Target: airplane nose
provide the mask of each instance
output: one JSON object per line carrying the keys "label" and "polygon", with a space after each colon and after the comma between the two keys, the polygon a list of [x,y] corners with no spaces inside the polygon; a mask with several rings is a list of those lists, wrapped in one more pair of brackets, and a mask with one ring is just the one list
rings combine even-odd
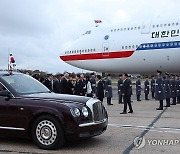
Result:
{"label": "airplane nose", "polygon": [[66,51],[63,51],[61,55],[58,57],[62,60],[65,61],[66,57],[65,59],[66,55]]}
{"label": "airplane nose", "polygon": [[60,59],[64,61],[65,61],[65,57],[66,56],[62,55],[58,57],[60,58]]}

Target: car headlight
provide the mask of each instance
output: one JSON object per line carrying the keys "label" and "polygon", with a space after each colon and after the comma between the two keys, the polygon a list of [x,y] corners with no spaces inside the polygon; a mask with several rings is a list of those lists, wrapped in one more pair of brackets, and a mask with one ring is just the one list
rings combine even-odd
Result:
{"label": "car headlight", "polygon": [[80,115],[80,110],[77,108],[73,108],[75,109],[71,109],[71,114],[75,117],[79,117]]}
{"label": "car headlight", "polygon": [[82,110],[82,114],[86,117],[88,117],[89,113],[88,114],[88,109],[85,107],[83,107]]}

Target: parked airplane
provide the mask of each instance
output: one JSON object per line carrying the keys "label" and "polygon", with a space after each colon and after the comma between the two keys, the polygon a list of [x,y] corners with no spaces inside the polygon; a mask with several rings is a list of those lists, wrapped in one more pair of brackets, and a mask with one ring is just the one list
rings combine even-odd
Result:
{"label": "parked airplane", "polygon": [[60,58],[67,63],[74,66],[84,69],[100,72],[118,73],[122,72],[133,73],[149,73],[156,72],[156,70],[160,70],[164,72],[180,72],[180,21],[178,20],[166,21],[168,20],[158,20],[156,21],[147,22],[136,24],[130,24],[125,26],[121,25],[121,26],[115,28],[111,28],[103,27],[103,25],[97,26],[83,34],[68,50],[64,51]]}

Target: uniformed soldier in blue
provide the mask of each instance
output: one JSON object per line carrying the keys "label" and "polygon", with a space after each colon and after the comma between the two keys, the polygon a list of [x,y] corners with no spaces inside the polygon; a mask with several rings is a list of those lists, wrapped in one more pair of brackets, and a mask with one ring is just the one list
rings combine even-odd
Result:
{"label": "uniformed soldier in blue", "polygon": [[170,103],[171,93],[170,84],[170,80],[169,73],[166,72],[164,77],[163,78],[163,84],[165,95],[166,102],[166,106],[164,107],[170,107]]}
{"label": "uniformed soldier in blue", "polygon": [[155,99],[159,101],[159,108],[156,108],[156,110],[163,110],[163,101],[165,97],[163,83],[163,79],[161,75],[163,73],[161,71],[157,71],[157,76],[155,90]]}
{"label": "uniformed soldier in blue", "polygon": [[176,78],[176,82],[177,96],[177,104],[180,104],[180,76],[177,75]]}
{"label": "uniformed soldier in blue", "polygon": [[176,84],[175,75],[173,74],[171,74],[171,86],[170,84],[171,91],[171,95],[173,102],[171,105],[176,105],[176,101],[177,93]]}
{"label": "uniformed soldier in blue", "polygon": [[118,93],[119,99],[118,100],[119,104],[122,104],[123,103],[122,96],[122,89],[123,83],[122,74],[119,75],[118,86],[117,84],[118,88]]}
{"label": "uniformed soldier in blue", "polygon": [[113,105],[111,102],[111,100],[113,96],[112,90],[112,86],[111,75],[109,74],[107,74],[107,78],[105,82],[105,97],[107,97],[107,105]]}
{"label": "uniformed soldier in blue", "polygon": [[138,80],[136,82],[136,93],[137,101],[141,101],[140,97],[141,95],[141,78],[142,77],[138,76]]}
{"label": "uniformed soldier in blue", "polygon": [[155,96],[155,81],[154,76],[152,76],[151,83],[151,91],[152,97],[154,100]]}
{"label": "uniformed soldier in blue", "polygon": [[145,96],[145,100],[149,100],[148,96],[149,94],[149,89],[150,83],[149,85],[148,77],[146,77],[146,79],[144,83],[144,90]]}

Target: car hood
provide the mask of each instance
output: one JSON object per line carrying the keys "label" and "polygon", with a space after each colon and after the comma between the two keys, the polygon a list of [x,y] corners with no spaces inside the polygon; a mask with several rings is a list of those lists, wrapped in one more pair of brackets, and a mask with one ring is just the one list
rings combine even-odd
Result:
{"label": "car hood", "polygon": [[90,99],[92,98],[83,96],[71,95],[63,94],[49,93],[37,93],[39,94],[35,94],[23,95],[23,97],[27,98],[36,99],[49,100],[61,102],[61,101],[70,102],[68,103],[73,102],[85,103]]}

